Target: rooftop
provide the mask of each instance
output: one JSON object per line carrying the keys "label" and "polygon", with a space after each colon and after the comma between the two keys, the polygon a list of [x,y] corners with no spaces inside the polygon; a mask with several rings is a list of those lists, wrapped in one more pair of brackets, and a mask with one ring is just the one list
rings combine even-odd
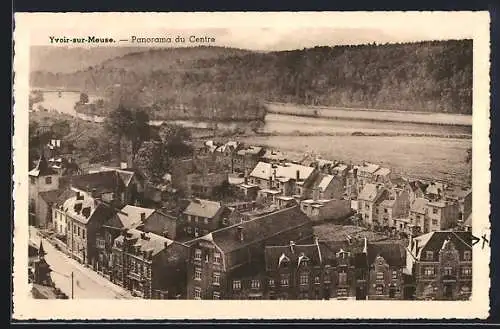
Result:
{"label": "rooftop", "polygon": [[197,216],[207,218],[212,218],[218,213],[222,206],[220,202],[201,199],[192,199],[188,205],[184,210],[183,213],[187,215]]}
{"label": "rooftop", "polygon": [[268,180],[269,178],[274,176],[274,171],[277,179],[279,177],[291,179],[297,179],[297,171],[299,174],[299,179],[306,180],[314,172],[314,168],[292,163],[289,163],[277,165],[273,165],[269,163],[263,162],[259,162],[251,173],[250,176]]}
{"label": "rooftop", "polygon": [[361,192],[358,196],[358,200],[360,200],[372,202],[376,202],[380,197],[383,194],[384,190],[383,188],[379,188],[376,184],[366,184]]}

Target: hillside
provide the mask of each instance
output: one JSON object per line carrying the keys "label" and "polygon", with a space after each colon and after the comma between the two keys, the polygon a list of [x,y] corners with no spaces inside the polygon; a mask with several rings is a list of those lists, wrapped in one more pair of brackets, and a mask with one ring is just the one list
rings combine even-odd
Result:
{"label": "hillside", "polygon": [[44,72],[34,72],[31,77],[31,85],[35,87],[65,86],[72,89],[100,93],[107,98],[107,105],[103,111],[114,107],[120,102],[133,106],[149,108],[152,118],[199,118],[225,120],[245,120],[262,119],[265,113],[263,101],[288,102],[309,105],[316,105],[426,111],[471,114],[472,96],[472,40],[457,41],[439,41],[399,44],[318,47],[300,50],[259,53],[228,48],[206,47],[175,49],[159,49],[113,58],[85,70],[67,74],[56,74]]}

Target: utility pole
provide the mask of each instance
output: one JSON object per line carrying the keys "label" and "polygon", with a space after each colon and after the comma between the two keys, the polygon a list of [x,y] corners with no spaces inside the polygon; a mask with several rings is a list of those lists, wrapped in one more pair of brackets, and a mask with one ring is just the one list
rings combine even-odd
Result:
{"label": "utility pole", "polygon": [[74,273],[72,270],[71,275],[71,299],[74,299]]}

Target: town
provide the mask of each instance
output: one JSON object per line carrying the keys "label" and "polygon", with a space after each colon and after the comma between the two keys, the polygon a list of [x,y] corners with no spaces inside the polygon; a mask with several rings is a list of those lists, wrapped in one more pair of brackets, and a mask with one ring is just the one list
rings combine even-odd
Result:
{"label": "town", "polygon": [[267,147],[215,139],[211,140],[193,140],[190,145],[192,153],[174,159],[169,172],[164,172],[159,182],[149,180],[129,160],[117,165],[74,170],[75,164],[65,156],[60,140],[50,140],[29,170],[30,281],[42,295],[44,290],[56,291],[51,298],[81,298],[93,291],[114,298],[175,299],[259,299],[282,300],[298,299],[466,300],[470,298],[472,286],[472,237],[471,233],[472,191],[470,187],[453,186],[445,182],[404,177],[381,165],[366,162],[355,164],[309,156],[299,161],[291,161],[285,153]]}

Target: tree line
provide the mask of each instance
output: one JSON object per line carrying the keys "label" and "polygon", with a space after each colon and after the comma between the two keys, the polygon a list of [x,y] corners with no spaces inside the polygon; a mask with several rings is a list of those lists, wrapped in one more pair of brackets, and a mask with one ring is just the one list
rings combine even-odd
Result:
{"label": "tree line", "polygon": [[[56,74],[38,71],[32,75],[32,86],[66,85],[70,88],[103,93],[109,104],[102,111],[112,111],[119,103],[145,109],[153,119],[184,119],[197,118],[221,120],[261,120],[265,114],[264,101],[274,101],[313,105],[373,108],[471,114],[472,100],[472,39],[398,44],[319,47],[299,50],[262,53],[252,52],[233,52],[228,56],[223,56],[224,50],[217,48],[217,55],[209,57],[210,47],[203,48],[203,56],[195,56],[201,49],[165,49],[124,56],[73,74]],[[181,52],[186,57],[173,56],[174,52]]]}

